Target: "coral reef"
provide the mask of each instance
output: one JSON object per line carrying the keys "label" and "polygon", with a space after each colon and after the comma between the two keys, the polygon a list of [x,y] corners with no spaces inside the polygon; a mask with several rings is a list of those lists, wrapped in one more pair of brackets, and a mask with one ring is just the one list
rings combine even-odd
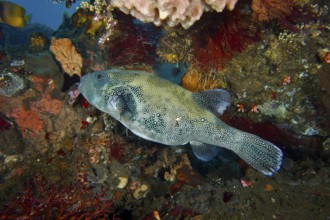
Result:
{"label": "coral reef", "polygon": [[[238,1],[233,11],[204,13],[202,18],[187,30],[180,27],[167,27],[167,21],[181,11],[174,11],[161,21],[162,28],[155,27],[153,23],[145,24],[114,8],[110,0],[81,1],[81,7],[71,19],[66,15],[60,29],[53,34],[57,39],[65,37],[70,39],[84,58],[83,63],[84,72],[98,71],[117,65],[130,69],[146,69],[183,86],[193,92],[222,87],[230,92],[233,103],[220,118],[225,123],[268,140],[283,150],[284,156],[281,170],[270,178],[257,172],[230,151],[219,147],[219,154],[209,162],[198,161],[188,144],[177,146],[166,146],[139,138],[110,116],[99,111],[79,95],[72,84],[79,80],[78,76],[71,77],[63,73],[48,47],[50,36],[41,30],[46,39],[46,44],[38,37],[36,28],[27,33],[22,29],[9,31],[8,27],[0,24],[0,36],[9,36],[5,48],[0,48],[3,53],[0,82],[0,93],[12,82],[12,76],[18,77],[25,87],[9,96],[0,94],[0,219],[119,219],[278,219],[328,219],[330,207],[329,198],[330,168],[330,119],[330,54],[329,7],[325,0],[288,1],[266,0]],[[190,1],[140,0],[133,3],[157,4],[161,2],[169,2],[169,7],[176,3],[183,5],[187,3],[206,2],[223,3],[222,8],[227,1],[194,0]],[[113,24],[114,19],[118,21],[114,29],[106,29],[106,23]],[[261,14],[251,10],[251,3],[258,6]],[[297,5],[313,11],[296,9]],[[95,18],[95,26],[89,24]],[[121,0],[122,4],[133,2]]]}
{"label": "coral reef", "polygon": [[70,39],[66,38],[59,39],[53,38],[51,41],[50,51],[51,50],[55,56],[56,60],[58,60],[60,63],[64,71],[65,72],[72,76],[75,74],[79,76],[81,76],[82,63],[83,60],[81,56],[76,50]]}
{"label": "coral reef", "polygon": [[[312,106],[321,106],[319,82],[315,75],[319,71],[319,64],[316,58],[316,52],[313,48],[316,42],[307,36],[315,31],[314,25],[310,25],[308,30],[304,30],[306,34],[297,34],[284,31],[276,36],[264,36],[265,41],[257,43],[242,53],[235,57],[235,60],[227,64],[224,73],[234,95],[234,103],[242,103],[246,106],[250,106],[254,103],[259,110],[260,114],[242,113],[261,122],[271,116],[274,124],[281,124],[281,127],[289,127],[294,133],[311,136],[316,134],[324,136],[327,132],[322,122],[326,120],[321,107],[316,108]],[[241,73],[234,75],[231,73]],[[249,57],[248,61],[245,57]],[[254,63],[257,65],[250,65]]]}
{"label": "coral reef", "polygon": [[196,21],[200,19],[204,11],[214,10],[220,13],[226,7],[230,10],[232,10],[236,4],[237,0],[217,0],[213,1],[205,0],[196,0],[192,1],[184,0],[152,0],[148,1],[138,0],[139,1],[133,0],[126,1],[120,0],[112,0],[111,2],[112,6],[119,9],[125,13],[130,14],[136,18],[144,22],[152,22],[157,25],[161,25],[166,24],[172,27],[176,26],[179,24],[186,29],[193,25]]}

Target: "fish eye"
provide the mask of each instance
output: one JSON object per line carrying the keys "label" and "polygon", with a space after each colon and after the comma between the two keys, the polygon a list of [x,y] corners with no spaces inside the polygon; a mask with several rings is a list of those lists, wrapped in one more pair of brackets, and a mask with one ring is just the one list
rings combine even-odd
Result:
{"label": "fish eye", "polygon": [[96,79],[102,79],[103,78],[103,74],[99,73],[98,73],[96,77],[98,78]]}

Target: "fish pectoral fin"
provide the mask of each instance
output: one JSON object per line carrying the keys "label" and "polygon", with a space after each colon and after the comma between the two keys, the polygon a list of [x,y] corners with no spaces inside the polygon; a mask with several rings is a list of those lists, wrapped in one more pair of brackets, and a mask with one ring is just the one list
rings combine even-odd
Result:
{"label": "fish pectoral fin", "polygon": [[206,162],[211,160],[215,157],[216,157],[219,151],[219,147],[215,146],[216,145],[211,145],[195,141],[190,141],[190,144],[193,152],[197,158],[201,160]]}
{"label": "fish pectoral fin", "polygon": [[129,91],[125,90],[120,90],[122,91],[119,91],[109,99],[110,104],[114,110],[116,110],[119,116],[121,117],[125,116],[129,116],[133,115],[136,110],[136,107],[135,102],[133,96]]}
{"label": "fish pectoral fin", "polygon": [[119,115],[123,115],[124,112],[127,111],[125,104],[125,102],[121,96],[113,96],[111,99],[110,103],[113,108],[113,109],[117,111]]}
{"label": "fish pectoral fin", "polygon": [[203,91],[201,92],[193,93],[193,98],[197,103],[197,104],[203,108],[206,108],[213,112],[216,115],[221,116],[226,109],[230,106],[232,101],[231,98],[230,94],[226,91],[222,89],[212,89],[210,90]]}

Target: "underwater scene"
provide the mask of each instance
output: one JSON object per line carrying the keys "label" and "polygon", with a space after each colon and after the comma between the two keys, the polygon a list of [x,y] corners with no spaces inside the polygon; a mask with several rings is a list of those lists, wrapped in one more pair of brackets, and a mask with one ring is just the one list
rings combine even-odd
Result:
{"label": "underwater scene", "polygon": [[330,219],[330,6],[328,0],[78,0],[14,0],[0,2],[0,219],[93,219],[140,220],[299,219]]}

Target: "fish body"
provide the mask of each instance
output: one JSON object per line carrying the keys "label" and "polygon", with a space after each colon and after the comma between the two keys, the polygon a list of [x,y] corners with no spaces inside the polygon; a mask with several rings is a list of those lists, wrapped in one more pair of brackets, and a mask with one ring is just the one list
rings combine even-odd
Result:
{"label": "fish body", "polygon": [[22,27],[26,26],[26,25],[30,19],[30,15],[25,15],[26,12],[24,8],[14,3],[6,1],[0,1],[0,21],[1,23],[5,23],[11,26],[16,27]]}
{"label": "fish body", "polygon": [[208,161],[217,155],[219,147],[223,147],[233,151],[239,156],[256,169],[267,175],[271,175],[279,169],[282,161],[282,154],[281,150],[271,143],[262,139],[259,137],[239,130],[229,126],[220,120],[218,116],[230,105],[230,95],[225,91],[220,89],[210,90],[198,93],[193,93],[167,80],[143,71],[132,71],[120,69],[112,69],[108,70],[96,72],[82,76],[78,91],[93,105],[100,110],[111,115],[129,129],[135,134],[145,139],[167,145],[181,145],[189,142],[195,155],[200,159],[204,161]]}

